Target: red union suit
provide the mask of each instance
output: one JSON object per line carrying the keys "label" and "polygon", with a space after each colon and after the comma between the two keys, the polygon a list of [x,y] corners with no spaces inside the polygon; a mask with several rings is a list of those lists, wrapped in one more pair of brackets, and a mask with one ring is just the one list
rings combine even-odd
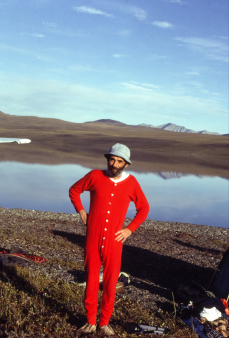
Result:
{"label": "red union suit", "polygon": [[84,208],[79,195],[85,191],[90,191],[90,208],[87,223],[87,229],[85,249],[85,271],[86,281],[85,304],[88,323],[92,325],[96,325],[96,318],[98,301],[99,279],[100,269],[102,260],[104,270],[103,279],[103,296],[101,306],[101,313],[99,322],[99,326],[108,325],[114,306],[116,286],[121,267],[122,243],[115,240],[115,232],[121,230],[125,219],[129,204],[132,200],[135,204],[137,212],[135,217],[128,227],[133,233],[147,217],[149,210],[149,205],[143,192],[137,180],[131,175],[126,175],[125,180],[113,180],[108,177],[105,170],[93,170],[74,184],[70,189],[70,198],[75,208],[78,212]]}

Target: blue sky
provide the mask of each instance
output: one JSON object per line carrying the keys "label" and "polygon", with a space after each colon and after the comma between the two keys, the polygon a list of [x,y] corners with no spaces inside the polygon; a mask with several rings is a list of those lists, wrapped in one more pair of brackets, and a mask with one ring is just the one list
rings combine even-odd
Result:
{"label": "blue sky", "polygon": [[206,130],[228,134],[228,0],[138,0],[132,1],[88,0],[0,0],[0,110],[8,114],[58,118],[74,122],[83,122],[105,118],[114,119],[129,124],[148,123],[156,126],[170,122],[196,130]]}

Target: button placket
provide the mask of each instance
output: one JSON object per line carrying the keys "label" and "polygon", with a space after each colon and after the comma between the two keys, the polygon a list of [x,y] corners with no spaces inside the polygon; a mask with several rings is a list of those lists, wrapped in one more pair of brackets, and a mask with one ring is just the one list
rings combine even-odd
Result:
{"label": "button placket", "polygon": [[[106,237],[104,236],[102,239],[102,244],[101,249],[105,248],[104,247],[104,241]],[[105,232],[109,229],[106,228],[104,228],[104,232]]]}
{"label": "button placket", "polygon": [[[107,215],[108,213],[106,220],[106,224],[109,223],[109,217],[111,212],[109,211],[111,210],[107,210]],[[101,247],[103,250],[104,246],[104,241],[106,237],[103,237],[102,240],[102,245]],[[112,191],[111,195],[111,199],[114,195],[114,194]],[[108,203],[110,207],[112,203],[110,202],[112,201],[108,202]],[[104,227],[104,231],[106,231],[109,229],[105,228]],[[115,182],[114,187],[117,186],[117,182],[116,184]]]}

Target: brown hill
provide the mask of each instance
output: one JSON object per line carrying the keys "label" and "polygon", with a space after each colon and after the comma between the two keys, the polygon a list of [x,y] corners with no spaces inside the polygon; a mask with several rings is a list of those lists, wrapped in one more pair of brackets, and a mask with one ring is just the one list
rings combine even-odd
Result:
{"label": "brown hill", "polygon": [[95,123],[99,122],[97,123],[103,123],[111,125],[122,126],[127,125],[123,123],[115,120],[109,119],[99,119],[99,120],[87,122],[85,123],[90,123],[97,122]]}
{"label": "brown hill", "polygon": [[172,171],[205,175],[215,175],[225,177],[229,177],[229,138],[226,136],[177,133],[158,129],[121,124],[112,123],[104,121],[99,121],[83,123],[73,123],[51,118],[43,118],[8,115],[0,112],[0,137],[13,137],[28,138],[32,140],[32,143],[26,145],[10,144],[0,144],[0,157],[1,161],[14,161],[30,163],[53,164],[70,163],[74,163],[93,168],[104,168],[106,164],[103,154],[115,143],[123,143],[130,147],[131,150],[133,165],[129,168],[134,171],[154,172],[165,171]]}

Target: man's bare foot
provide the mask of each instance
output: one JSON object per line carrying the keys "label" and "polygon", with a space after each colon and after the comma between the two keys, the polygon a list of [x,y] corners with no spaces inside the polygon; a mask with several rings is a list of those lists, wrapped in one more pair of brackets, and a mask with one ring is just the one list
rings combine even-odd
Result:
{"label": "man's bare foot", "polygon": [[111,326],[110,325],[107,325],[99,327],[99,334],[102,336],[111,336],[115,335],[115,333]]}
{"label": "man's bare foot", "polygon": [[88,334],[96,332],[96,325],[92,325],[88,323],[85,324],[85,325],[76,331],[77,336],[83,334]]}

